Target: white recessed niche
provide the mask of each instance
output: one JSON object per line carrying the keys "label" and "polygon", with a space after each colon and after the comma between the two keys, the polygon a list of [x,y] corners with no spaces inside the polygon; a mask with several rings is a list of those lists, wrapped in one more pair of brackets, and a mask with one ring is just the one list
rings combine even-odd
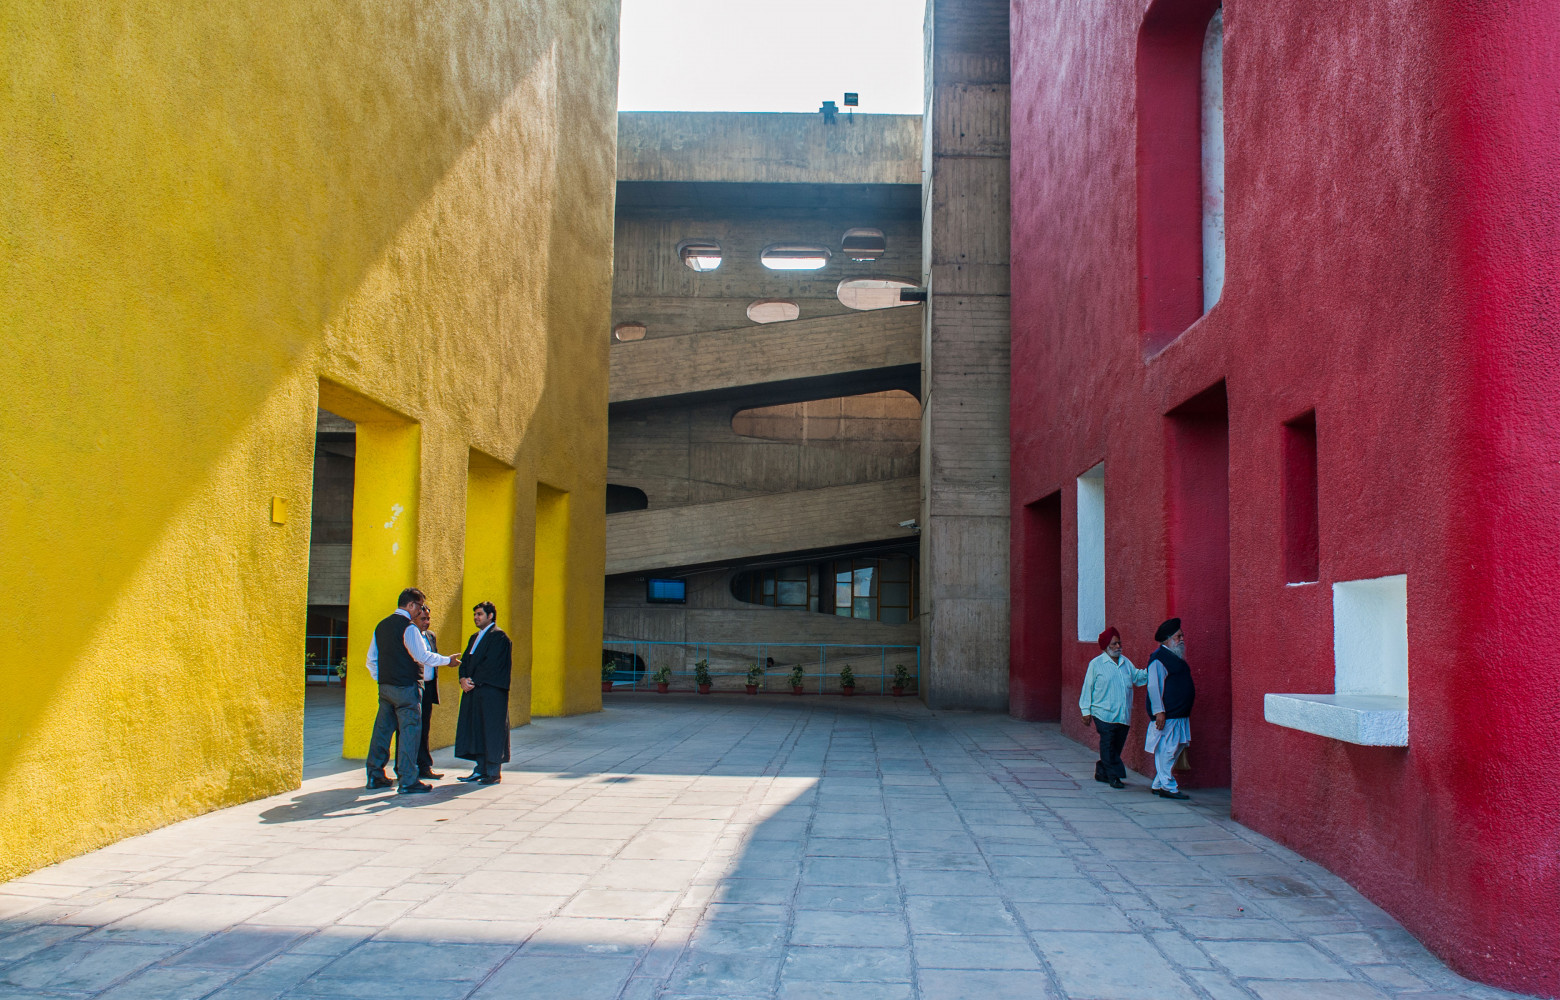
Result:
{"label": "white recessed niche", "polygon": [[1377,578],[1333,583],[1334,649],[1334,691],[1330,694],[1266,694],[1265,717],[1271,723],[1361,745],[1408,746],[1408,705],[1407,576],[1402,574]]}
{"label": "white recessed niche", "polygon": [[1106,627],[1105,586],[1105,515],[1104,466],[1101,462],[1077,479],[1078,583],[1078,641],[1094,641]]}

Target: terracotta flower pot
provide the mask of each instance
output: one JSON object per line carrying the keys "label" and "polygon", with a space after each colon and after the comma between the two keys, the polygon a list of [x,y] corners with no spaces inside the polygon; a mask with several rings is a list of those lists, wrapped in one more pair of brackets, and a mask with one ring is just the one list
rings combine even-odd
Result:
{"label": "terracotta flower pot", "polygon": [[904,693],[904,688],[899,686],[891,686],[891,693],[893,697],[902,697]]}
{"label": "terracotta flower pot", "polygon": [[612,691],[613,687],[613,681],[602,681],[602,692],[604,693]]}
{"label": "terracotta flower pot", "polygon": [[667,693],[669,690],[669,683],[657,683],[656,688],[659,693]]}
{"label": "terracotta flower pot", "polygon": [[841,694],[846,697],[853,696],[855,690],[854,686],[847,686],[841,688]]}
{"label": "terracotta flower pot", "polygon": [[748,695],[755,695],[758,691],[758,685],[748,684],[744,686]]}
{"label": "terracotta flower pot", "polygon": [[709,694],[711,690],[711,684],[707,683],[697,685],[698,694]]}
{"label": "terracotta flower pot", "polygon": [[799,696],[803,694],[804,690],[803,686],[797,685],[792,687],[792,691],[793,695]]}

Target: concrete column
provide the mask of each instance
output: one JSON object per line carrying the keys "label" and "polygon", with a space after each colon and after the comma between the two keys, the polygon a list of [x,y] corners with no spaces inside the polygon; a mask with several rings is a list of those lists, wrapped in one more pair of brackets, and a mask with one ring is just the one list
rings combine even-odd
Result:
{"label": "concrete column", "polygon": [[1007,0],[927,0],[927,84],[923,192],[923,278],[929,291],[923,343],[923,394],[921,619],[927,702],[933,707],[1008,710],[1009,558],[1009,10]]}

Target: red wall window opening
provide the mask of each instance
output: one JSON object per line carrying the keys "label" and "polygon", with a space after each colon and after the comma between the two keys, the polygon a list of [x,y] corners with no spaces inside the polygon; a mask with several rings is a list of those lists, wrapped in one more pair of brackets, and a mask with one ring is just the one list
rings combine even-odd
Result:
{"label": "red wall window opening", "polygon": [[[1197,321],[1205,312],[1204,222],[1209,206],[1205,204],[1203,105],[1204,47],[1213,17],[1221,10],[1219,0],[1154,0],[1139,31],[1137,58],[1137,142],[1140,300],[1140,320],[1145,352],[1156,352]],[[1223,222],[1222,127],[1218,129],[1218,230],[1221,243]],[[1222,288],[1222,250],[1215,279]],[[1222,83],[1218,105],[1222,110]]]}
{"label": "red wall window opening", "polygon": [[1319,581],[1319,523],[1317,435],[1314,409],[1283,425],[1283,552],[1286,580],[1289,584]]}

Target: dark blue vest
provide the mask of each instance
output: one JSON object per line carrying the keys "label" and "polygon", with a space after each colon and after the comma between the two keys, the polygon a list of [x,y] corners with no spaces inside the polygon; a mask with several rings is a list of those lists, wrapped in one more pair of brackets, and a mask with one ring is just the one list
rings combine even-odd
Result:
{"label": "dark blue vest", "polygon": [[378,658],[378,683],[395,686],[415,686],[422,678],[422,668],[406,649],[404,635],[406,628],[413,624],[409,619],[399,613],[393,613],[375,626],[374,637]]}
{"label": "dark blue vest", "polygon": [[[1166,718],[1189,718],[1195,698],[1195,688],[1187,662],[1161,644],[1149,658],[1149,669],[1156,659],[1165,665],[1166,673],[1162,691]],[[1146,699],[1150,719],[1155,714],[1150,700]]]}

